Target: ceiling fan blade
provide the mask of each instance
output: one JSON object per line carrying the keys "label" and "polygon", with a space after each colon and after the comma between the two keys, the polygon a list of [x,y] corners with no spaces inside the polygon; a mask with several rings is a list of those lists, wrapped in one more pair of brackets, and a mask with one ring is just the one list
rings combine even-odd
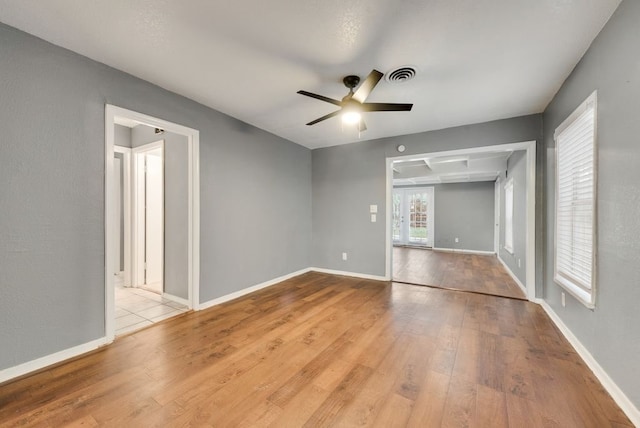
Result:
{"label": "ceiling fan blade", "polygon": [[362,103],[361,110],[366,112],[385,111],[411,111],[413,104],[407,104],[385,103]]}
{"label": "ceiling fan blade", "polygon": [[365,80],[358,88],[353,95],[352,99],[362,103],[366,100],[372,91],[378,83],[384,74],[374,69],[370,73]]}
{"label": "ceiling fan blade", "polygon": [[333,112],[319,118],[306,124],[306,125],[310,126],[325,120],[336,116],[341,113],[341,110],[338,110]]}
{"label": "ceiling fan blade", "polygon": [[333,99],[320,95],[309,92],[307,91],[301,90],[296,93],[303,95],[323,101],[339,106],[343,105],[340,101]]}
{"label": "ceiling fan blade", "polygon": [[359,123],[359,132],[363,132],[367,130],[367,127],[365,122],[364,119],[361,119]]}

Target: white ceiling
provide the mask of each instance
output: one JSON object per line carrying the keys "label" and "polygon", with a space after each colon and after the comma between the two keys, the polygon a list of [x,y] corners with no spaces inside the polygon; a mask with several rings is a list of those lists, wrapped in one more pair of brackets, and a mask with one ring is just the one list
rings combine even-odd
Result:
{"label": "white ceiling", "polygon": [[360,140],[354,129],[343,130],[338,117],[310,127],[304,124],[335,109],[332,105],[296,94],[301,89],[339,99],[348,92],[340,80],[349,73],[365,77],[374,67],[384,73],[403,65],[414,65],[419,71],[412,81],[392,84],[382,80],[367,101],[377,102],[414,103],[413,111],[365,113],[368,130],[359,137],[363,140],[412,133],[541,112],[618,5],[621,0],[457,0],[188,0],[0,0],[0,21],[151,82],[309,148],[331,146]]}
{"label": "white ceiling", "polygon": [[485,151],[453,156],[442,156],[436,155],[418,156],[393,162],[394,186],[411,185],[427,185],[445,183],[474,182],[481,181],[494,181],[507,170],[507,161],[514,151],[510,150],[489,150]]}

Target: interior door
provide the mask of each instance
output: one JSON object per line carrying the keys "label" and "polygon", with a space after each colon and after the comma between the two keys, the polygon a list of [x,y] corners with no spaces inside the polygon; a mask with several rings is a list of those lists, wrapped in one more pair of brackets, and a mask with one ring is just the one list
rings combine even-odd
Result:
{"label": "interior door", "polygon": [[163,140],[133,149],[134,181],[133,186],[134,196],[133,235],[134,261],[133,265],[134,281],[134,286],[146,288],[159,293],[163,293],[164,263],[164,161]]}
{"label": "interior door", "polygon": [[118,276],[122,270],[121,261],[121,250],[123,237],[121,235],[121,218],[122,206],[121,202],[122,198],[122,194],[121,190],[122,186],[122,177],[121,173],[122,169],[122,162],[120,158],[116,157],[114,159],[114,174],[115,184],[113,187],[113,206],[114,208],[112,213],[114,228],[114,243],[112,256],[113,258],[114,275]]}
{"label": "interior door", "polygon": [[423,187],[419,188],[414,188],[394,189],[393,196],[392,236],[395,245],[416,245],[420,246],[433,247],[434,241],[434,206],[433,187]]}
{"label": "interior door", "polygon": [[146,156],[146,181],[145,238],[146,286],[162,292],[163,270],[163,257],[164,227],[163,213],[164,209],[163,186],[163,164],[162,147],[158,149],[148,152]]}

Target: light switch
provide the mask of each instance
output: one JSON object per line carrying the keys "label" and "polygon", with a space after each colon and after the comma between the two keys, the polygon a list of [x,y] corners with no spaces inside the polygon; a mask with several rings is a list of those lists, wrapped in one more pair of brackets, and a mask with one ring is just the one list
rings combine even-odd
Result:
{"label": "light switch", "polygon": [[371,222],[374,223],[377,221],[377,217],[376,214],[371,214]]}
{"label": "light switch", "polygon": [[370,213],[377,213],[377,205],[370,205]]}

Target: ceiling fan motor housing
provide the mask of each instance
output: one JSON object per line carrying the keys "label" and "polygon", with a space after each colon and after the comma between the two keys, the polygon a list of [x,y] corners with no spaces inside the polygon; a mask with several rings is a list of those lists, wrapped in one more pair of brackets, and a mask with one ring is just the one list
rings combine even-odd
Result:
{"label": "ceiling fan motor housing", "polygon": [[359,76],[353,75],[349,75],[345,77],[344,76],[343,81],[344,85],[351,90],[357,86],[359,84],[360,80]]}

